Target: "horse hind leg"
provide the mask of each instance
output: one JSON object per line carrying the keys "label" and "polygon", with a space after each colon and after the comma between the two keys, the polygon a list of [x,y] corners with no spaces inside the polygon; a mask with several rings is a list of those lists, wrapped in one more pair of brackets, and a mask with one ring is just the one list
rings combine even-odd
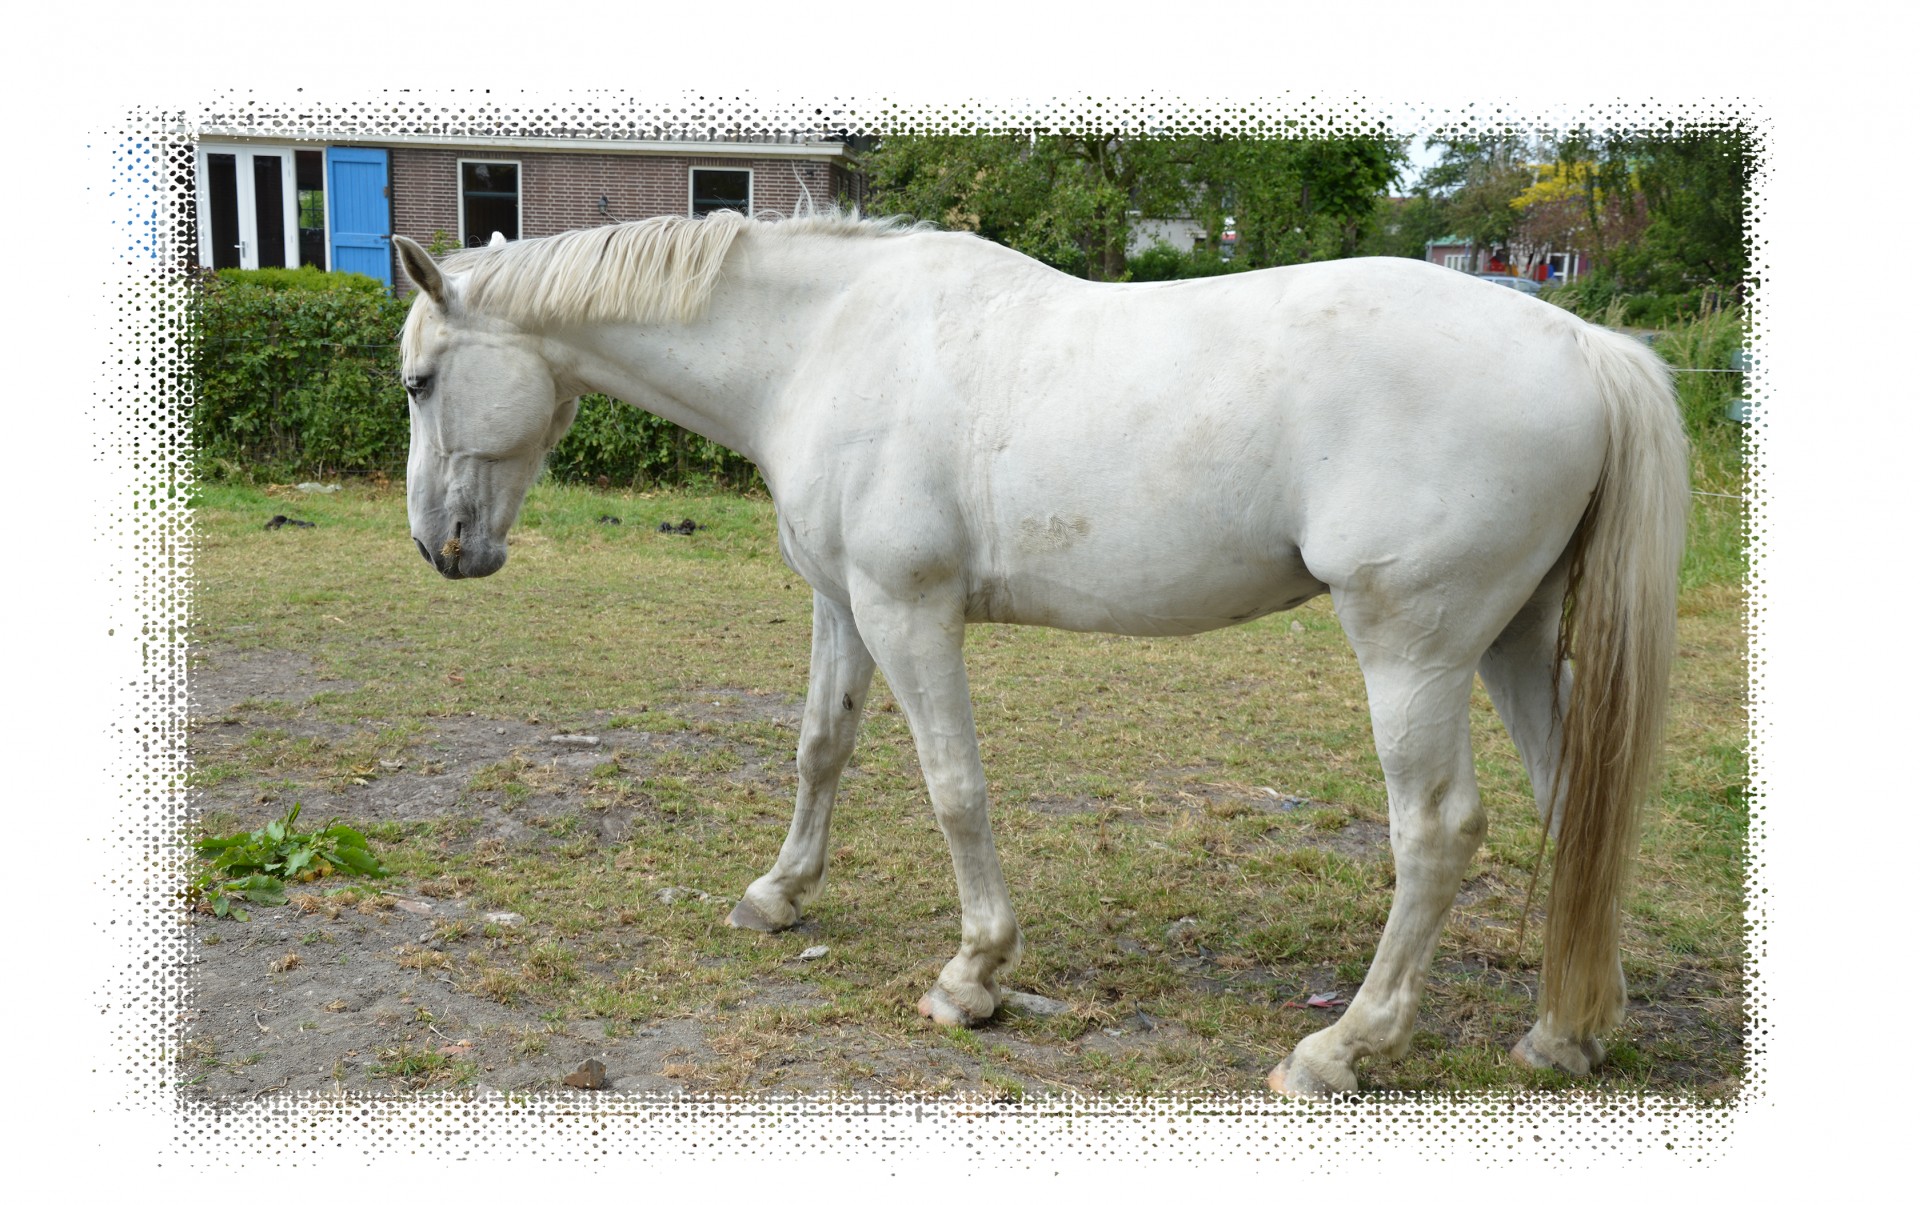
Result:
{"label": "horse hind leg", "polygon": [[1469,704],[1476,648],[1440,647],[1433,634],[1444,630],[1404,611],[1396,615],[1367,616],[1365,603],[1335,590],[1340,616],[1358,655],[1366,683],[1375,739],[1387,785],[1396,883],[1389,916],[1366,979],[1343,1015],[1332,1025],[1305,1038],[1269,1076],[1269,1087],[1288,1094],[1315,1095],[1357,1091],[1356,1062],[1371,1056],[1391,1058],[1404,1054],[1413,1034],[1418,1005],[1448,911],[1486,827],[1473,770],[1469,729]]}
{"label": "horse hind leg", "polygon": [[[1564,563],[1547,578],[1481,658],[1480,676],[1527,769],[1541,821],[1557,839],[1563,799],[1554,797],[1562,746],[1559,710],[1571,696],[1572,668],[1558,659],[1557,638],[1567,582]],[[1557,1032],[1544,1018],[1512,1048],[1515,1060],[1536,1068],[1556,1068],[1573,1076],[1584,1076],[1604,1060],[1604,1046],[1595,1036]],[[1622,972],[1619,989],[1623,1001],[1626,988]],[[1618,966],[1618,949],[1611,953]]]}
{"label": "horse hind leg", "polygon": [[750,885],[727,919],[731,926],[774,933],[798,923],[802,908],[817,896],[824,882],[831,815],[839,781],[853,750],[875,665],[845,605],[815,594],[809,690],[804,709],[796,761],[799,783],[790,829],[772,869]]}

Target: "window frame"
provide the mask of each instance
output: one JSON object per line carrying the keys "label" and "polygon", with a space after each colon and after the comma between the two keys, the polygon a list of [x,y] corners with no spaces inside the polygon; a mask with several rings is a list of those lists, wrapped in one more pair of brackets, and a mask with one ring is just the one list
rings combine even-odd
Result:
{"label": "window frame", "polygon": [[520,159],[464,157],[456,159],[455,176],[455,188],[457,231],[460,248],[469,247],[467,225],[465,177],[464,169],[468,165],[494,165],[513,166],[516,170],[514,200],[516,229],[510,233],[502,231],[510,241],[519,241],[525,226],[524,201],[525,193],[524,184],[525,180],[524,163]]}
{"label": "window frame", "polygon": [[753,209],[754,183],[754,170],[750,167],[722,167],[710,165],[689,165],[687,179],[687,217],[701,218],[720,209],[731,209],[733,206],[716,206],[704,211],[695,209],[694,179],[698,172],[721,172],[744,174],[747,178],[747,194],[744,209],[739,211],[745,216],[751,216]]}
{"label": "window frame", "polygon": [[241,268],[256,268],[260,265],[253,160],[255,156],[271,156],[280,159],[282,239],[282,257],[286,265],[299,266],[297,188],[294,155],[298,147],[291,143],[209,141],[195,144],[196,239],[199,264],[210,269],[214,263],[211,192],[208,159],[211,154],[232,155],[235,160],[235,198],[238,236],[247,248],[240,257]]}

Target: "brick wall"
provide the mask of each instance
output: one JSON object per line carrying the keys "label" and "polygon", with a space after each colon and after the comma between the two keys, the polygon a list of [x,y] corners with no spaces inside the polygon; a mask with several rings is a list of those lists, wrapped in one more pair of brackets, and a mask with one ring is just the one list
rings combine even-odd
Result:
{"label": "brick wall", "polygon": [[[751,169],[753,209],[790,215],[806,193],[824,207],[853,192],[853,179],[840,167],[820,161],[658,155],[528,152],[487,153],[401,147],[391,151],[395,230],[426,245],[442,230],[450,240],[459,236],[458,164],[461,159],[492,159],[520,163],[521,237],[537,237],[592,225],[689,212],[691,168]],[[487,232],[468,232],[469,240],[486,237]],[[605,214],[598,208],[602,196],[608,201]]]}

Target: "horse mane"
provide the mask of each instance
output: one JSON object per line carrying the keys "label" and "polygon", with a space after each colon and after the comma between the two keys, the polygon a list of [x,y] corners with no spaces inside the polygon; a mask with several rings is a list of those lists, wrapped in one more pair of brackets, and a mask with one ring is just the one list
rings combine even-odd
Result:
{"label": "horse mane", "polygon": [[454,252],[440,262],[445,271],[464,277],[462,301],[471,308],[526,327],[571,323],[620,322],[687,322],[703,315],[728,250],[750,228],[757,237],[790,238],[800,236],[875,237],[909,233],[926,225],[909,225],[905,219],[868,219],[854,211],[824,210],[776,220],[752,219],[732,210],[720,210],[704,218],[669,215]]}

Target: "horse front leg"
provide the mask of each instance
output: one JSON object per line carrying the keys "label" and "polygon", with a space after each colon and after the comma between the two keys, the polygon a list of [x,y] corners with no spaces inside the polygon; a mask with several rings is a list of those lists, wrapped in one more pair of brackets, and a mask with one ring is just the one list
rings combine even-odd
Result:
{"label": "horse front leg", "polygon": [[997,1010],[1005,992],[996,977],[1018,964],[1021,937],[990,829],[986,783],[975,730],[964,661],[964,616],[958,596],[935,603],[922,594],[909,604],[877,590],[854,598],[862,632],[909,723],[936,819],[948,843],[958,885],[961,907],[961,946],[918,1005],[921,1014],[944,1026],[984,1025]]}
{"label": "horse front leg", "polygon": [[789,831],[772,869],[750,885],[727,919],[731,926],[774,933],[797,924],[804,906],[818,896],[824,882],[831,816],[838,784],[853,749],[875,666],[846,605],[815,593],[809,692],[804,706],[797,758],[798,784],[795,808]]}

